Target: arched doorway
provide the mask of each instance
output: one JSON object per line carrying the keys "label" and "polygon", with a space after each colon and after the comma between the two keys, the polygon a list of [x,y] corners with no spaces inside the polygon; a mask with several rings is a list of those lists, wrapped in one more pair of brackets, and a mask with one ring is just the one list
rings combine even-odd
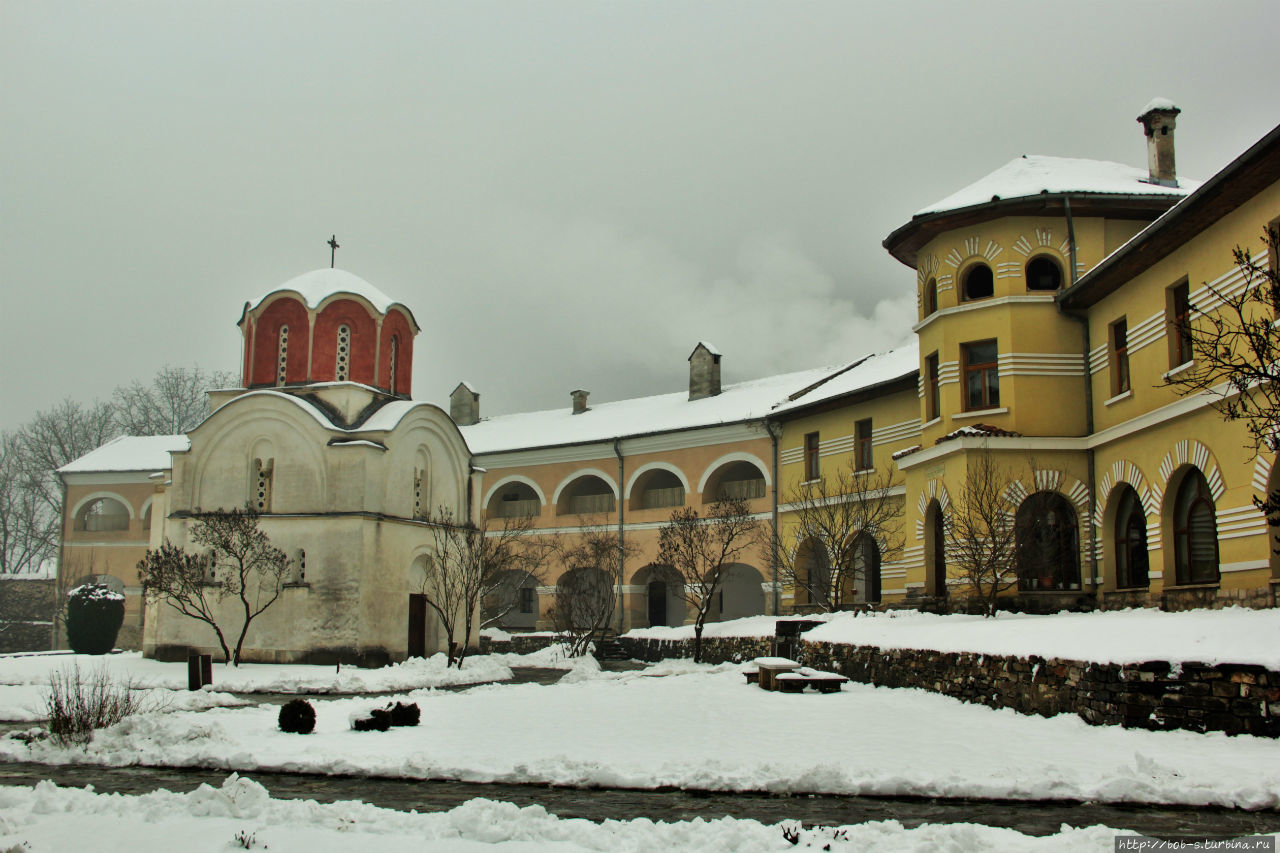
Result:
{"label": "arched doorway", "polygon": [[[649,627],[676,626],[684,624],[687,606],[682,591],[681,579],[670,567],[659,565],[650,565],[644,567],[633,576],[632,586],[642,588],[645,594],[644,611]],[[633,612],[638,616],[639,607],[633,607]]]}
{"label": "arched doorway", "polygon": [[1178,480],[1172,504],[1172,523],[1175,578],[1177,584],[1213,584],[1219,582],[1219,559],[1215,502],[1203,473],[1195,466],[1187,466]]}
{"label": "arched doorway", "polygon": [[1080,586],[1079,543],[1076,510],[1059,492],[1041,491],[1028,496],[1019,507],[1015,519],[1016,549],[1016,565],[1020,590],[1027,591],[1079,590]]}
{"label": "arched doorway", "polygon": [[854,542],[853,551],[853,560],[855,593],[854,600],[859,603],[879,603],[881,595],[881,554],[879,546],[874,537],[868,533],[861,533]]}
{"label": "arched doorway", "polygon": [[926,596],[943,598],[947,597],[947,575],[945,549],[945,531],[944,516],[939,500],[933,499],[927,506],[924,518],[925,584]]}
{"label": "arched doorway", "polygon": [[759,571],[750,565],[742,564],[734,564],[724,569],[720,585],[715,615],[718,620],[729,620],[764,614],[765,610],[765,598],[763,586],[763,577]]}
{"label": "arched doorway", "polygon": [[1115,569],[1115,582],[1117,589],[1136,589],[1149,587],[1149,562],[1145,512],[1137,492],[1129,484],[1125,483],[1117,487],[1113,499],[1115,511],[1112,521],[1112,541]]}
{"label": "arched doorway", "polygon": [[794,580],[793,601],[795,607],[809,611],[830,609],[830,591],[831,579],[830,562],[827,550],[823,544],[813,539],[806,539],[797,547],[793,570]]}

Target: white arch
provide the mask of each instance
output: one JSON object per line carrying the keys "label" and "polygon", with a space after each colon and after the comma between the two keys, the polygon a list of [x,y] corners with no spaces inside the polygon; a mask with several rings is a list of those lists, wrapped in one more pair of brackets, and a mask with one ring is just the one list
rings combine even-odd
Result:
{"label": "white arch", "polygon": [[761,473],[767,486],[772,485],[768,468],[763,461],[753,454],[739,451],[725,454],[710,464],[704,471],[698,485],[698,493],[704,492],[709,478],[720,468],[732,462],[743,461],[753,464]]}
{"label": "white arch", "polygon": [[1215,503],[1221,500],[1226,490],[1221,471],[1211,450],[1203,444],[1193,439],[1182,439],[1162,459],[1158,471],[1160,480],[1156,488],[1156,497],[1162,505],[1168,489],[1170,479],[1177,469],[1188,464],[1198,468],[1204,477],[1212,495]]}
{"label": "white arch", "polygon": [[534,480],[522,475],[508,475],[499,480],[485,493],[481,507],[487,508],[492,497],[499,489],[508,484],[515,482],[524,484],[528,486],[534,491],[542,505],[546,506],[546,500],[545,495],[539,486]]}
{"label": "white arch", "polygon": [[1101,529],[1107,506],[1115,489],[1124,484],[1133,488],[1138,497],[1144,513],[1147,517],[1158,516],[1159,506],[1143,472],[1137,465],[1126,459],[1117,459],[1105,472],[1097,488],[1097,497],[1094,509],[1094,522]]}
{"label": "white arch", "polygon": [[691,490],[688,480],[680,469],[668,463],[662,462],[648,462],[636,469],[627,482],[624,494],[624,498],[629,500],[634,486],[640,476],[649,471],[658,469],[667,471],[677,476],[687,494]]}
{"label": "white arch", "polygon": [[594,476],[598,477],[608,484],[616,501],[619,495],[619,488],[615,480],[602,470],[595,468],[587,468],[577,470],[564,478],[556,488],[553,494],[552,502],[558,506],[563,490],[574,481],[586,476]]}
{"label": "white arch", "polygon": [[137,517],[130,502],[122,496],[117,493],[108,491],[96,491],[84,497],[77,503],[72,511],[71,516],[73,520],[77,518],[82,508],[87,504],[102,498],[106,498],[114,500],[124,505],[131,520]]}

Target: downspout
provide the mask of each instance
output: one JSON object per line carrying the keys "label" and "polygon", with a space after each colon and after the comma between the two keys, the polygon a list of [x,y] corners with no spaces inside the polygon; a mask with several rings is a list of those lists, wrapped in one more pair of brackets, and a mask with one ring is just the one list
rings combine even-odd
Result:
{"label": "downspout", "polygon": [[618,603],[617,634],[621,635],[623,631],[624,609],[624,593],[623,589],[624,577],[624,514],[625,506],[624,493],[624,461],[621,449],[621,439],[615,438],[613,448],[618,461],[618,497],[617,501],[618,519],[617,535],[618,539],[618,572],[617,589]]}
{"label": "downspout", "polygon": [[[1088,508],[1086,521],[1088,533],[1087,561],[1089,569],[1088,586],[1097,592],[1097,548],[1095,515],[1096,495],[1095,450],[1091,447],[1086,447],[1086,457]],[[1064,315],[1081,323],[1083,335],[1083,356],[1086,428],[1086,436],[1092,436],[1095,431],[1091,365],[1091,335],[1088,315],[1080,316],[1064,310]],[[1068,231],[1070,275],[1071,286],[1078,280],[1077,264],[1077,246],[1069,197],[1065,195],[1063,199]]]}
{"label": "downspout", "polygon": [[771,457],[772,479],[770,564],[772,588],[773,615],[778,617],[780,604],[780,591],[778,579],[777,553],[778,541],[778,517],[779,511],[778,496],[779,442],[781,427],[766,416],[764,423],[771,437]]}

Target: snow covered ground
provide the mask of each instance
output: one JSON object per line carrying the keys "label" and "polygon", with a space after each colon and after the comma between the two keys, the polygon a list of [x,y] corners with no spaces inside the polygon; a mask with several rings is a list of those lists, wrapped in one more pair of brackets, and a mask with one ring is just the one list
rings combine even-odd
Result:
{"label": "snow covered ground", "polygon": [[357,733],[349,730],[348,715],[388,700],[340,698],[316,702],[317,730],[306,737],[279,732],[275,705],[141,714],[99,733],[86,751],[0,738],[0,760],[207,767],[241,771],[270,770],[644,788],[667,786],[707,789],[1203,804],[1272,808],[1280,806],[1280,742],[1258,738],[1091,727],[1071,714],[1045,719],[969,704],[928,692],[850,685],[836,695],[771,693],[746,684],[738,665],[709,666],[674,660],[637,672],[605,673],[588,661],[553,686],[492,684],[458,692],[419,690],[406,694],[422,708],[422,726],[383,733]]}
{"label": "snow covered ground", "polygon": [[542,808],[476,799],[446,812],[423,814],[399,812],[353,802],[322,804],[310,801],[272,799],[265,788],[248,778],[231,775],[220,788],[205,786],[189,793],[159,791],[140,796],[107,795],[42,783],[33,788],[0,787],[0,850],[15,846],[23,853],[44,853],[91,848],[102,853],[151,853],[175,850],[175,838],[188,853],[222,853],[247,847],[236,839],[252,840],[250,847],[282,853],[347,853],[355,849],[385,853],[433,853],[479,851],[577,853],[581,851],[669,851],[673,853],[745,853],[807,849],[839,851],[1038,851],[1045,853],[1112,850],[1116,831],[1103,827],[1068,829],[1043,838],[974,824],[925,825],[908,830],[895,821],[874,822],[835,829],[803,829],[795,847],[783,837],[783,826],[730,818],[659,823],[646,819],[597,823],[579,819],[561,819]]}
{"label": "snow covered ground", "polygon": [[[1280,610],[1226,609],[1170,613],[1149,609],[1045,615],[1001,613],[995,618],[961,615],[942,616],[906,610],[857,615],[850,613],[827,614],[813,617],[827,623],[804,634],[804,639],[892,648],[915,648],[1019,656],[1037,655],[1089,661],[1125,663],[1154,660],[1247,663],[1280,670]],[[776,617],[753,617],[705,626],[704,637],[773,636]],[[657,639],[692,639],[693,627],[635,629],[626,636]]]}

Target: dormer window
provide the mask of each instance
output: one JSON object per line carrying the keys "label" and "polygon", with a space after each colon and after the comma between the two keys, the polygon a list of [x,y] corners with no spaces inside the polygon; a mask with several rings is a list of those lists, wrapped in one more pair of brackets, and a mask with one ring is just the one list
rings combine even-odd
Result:
{"label": "dormer window", "polygon": [[1062,284],[1063,276],[1061,268],[1052,258],[1045,256],[1040,256],[1032,259],[1027,265],[1025,272],[1028,291],[1058,291]]}
{"label": "dormer window", "polygon": [[337,338],[336,361],[335,377],[336,381],[348,381],[350,372],[351,331],[349,326],[344,324],[338,327]]}
{"label": "dormer window", "polygon": [[977,300],[991,297],[994,293],[994,278],[991,268],[985,264],[974,264],[965,274],[962,293],[965,300]]}

